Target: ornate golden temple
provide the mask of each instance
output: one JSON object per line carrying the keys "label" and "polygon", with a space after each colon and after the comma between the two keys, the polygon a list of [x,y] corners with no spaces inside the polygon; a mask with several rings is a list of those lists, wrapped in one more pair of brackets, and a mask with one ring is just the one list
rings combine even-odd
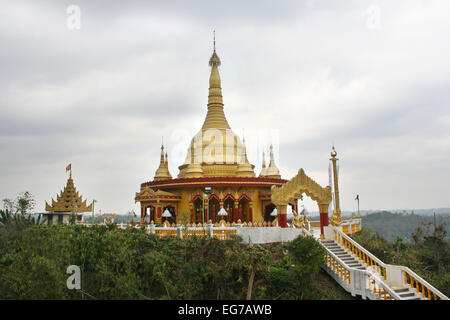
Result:
{"label": "ornate golden temple", "polygon": [[[264,156],[261,172],[257,176],[254,170],[255,166],[249,163],[246,150],[245,142],[232,131],[224,113],[224,108],[219,68],[221,61],[214,48],[209,64],[211,68],[206,118],[201,129],[191,140],[184,163],[179,168],[179,175],[173,179],[168,167],[168,156],[161,145],[160,163],[155,175],[153,181],[142,183],[140,191],[136,193],[135,201],[140,203],[141,209],[141,223],[153,221],[157,224],[161,222],[163,212],[167,210],[171,213],[172,219],[179,223],[217,222],[223,218],[229,222],[254,222],[273,221],[276,217],[271,214],[276,206],[271,197],[271,187],[276,186],[281,186],[288,181],[282,178],[274,160],[272,144],[269,151],[270,158],[267,168]],[[296,199],[301,198],[300,194],[295,197],[291,197],[285,205],[291,205],[294,211],[298,212]],[[286,219],[285,212],[280,212],[278,219],[282,227]],[[221,208],[225,208],[226,216],[219,217],[218,213]],[[210,191],[205,193],[205,188]]]}
{"label": "ornate golden temple", "polygon": [[[262,168],[258,176],[254,173],[255,166],[249,163],[244,138],[242,141],[231,129],[225,116],[219,68],[221,61],[216,52],[214,43],[214,50],[209,62],[211,68],[206,118],[201,129],[191,140],[184,163],[179,168],[179,175],[173,179],[168,167],[168,156],[161,145],[160,163],[153,180],[141,184],[140,191],[136,193],[135,200],[141,204],[141,223],[161,223],[164,216],[179,224],[214,222],[224,219],[228,222],[256,223],[267,222],[273,223],[275,219],[280,227],[287,227],[287,207],[291,205],[294,216],[293,225],[300,228],[307,223],[306,217],[299,217],[297,205],[299,199],[305,194],[317,202],[320,215],[320,230],[322,234],[325,226],[329,224],[328,211],[333,198],[331,186],[322,187],[309,177],[300,169],[298,175],[288,181],[282,178],[274,160],[273,148],[270,144],[270,158],[267,168],[263,152]],[[333,225],[339,225],[342,221],[339,203],[336,169],[337,155],[333,147],[332,156],[334,180],[334,209],[330,220]]]}

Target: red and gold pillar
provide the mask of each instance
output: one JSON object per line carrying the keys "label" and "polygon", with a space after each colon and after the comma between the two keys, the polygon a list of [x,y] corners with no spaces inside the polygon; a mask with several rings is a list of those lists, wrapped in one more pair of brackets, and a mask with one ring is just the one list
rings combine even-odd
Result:
{"label": "red and gold pillar", "polygon": [[320,220],[320,224],[321,238],[324,234],[324,227],[329,225],[328,212],[329,204],[319,204]]}
{"label": "red and gold pillar", "polygon": [[208,201],[207,199],[203,199],[204,203],[204,222],[207,223],[208,223]]}
{"label": "red and gold pillar", "polygon": [[[217,212],[222,208],[224,207],[224,202],[223,200],[219,200],[219,208]],[[218,222],[223,219],[223,216],[218,216],[217,214],[217,222]],[[226,220],[226,217],[225,218]]]}
{"label": "red and gold pillar", "polygon": [[157,218],[159,222],[161,221],[162,213],[162,208],[163,207],[159,206],[157,208]]}
{"label": "red and gold pillar", "polygon": [[239,202],[237,201],[235,201],[234,208],[234,222],[237,223],[239,218]]}
{"label": "red and gold pillar", "polygon": [[284,205],[277,205],[277,210],[278,226],[282,228],[286,228],[287,226],[287,213],[286,211],[287,205],[282,204]]}
{"label": "red and gold pillar", "polygon": [[145,214],[145,207],[142,203],[141,201],[141,224],[145,223],[144,222]]}
{"label": "red and gold pillar", "polygon": [[253,222],[253,203],[251,202],[249,202],[249,218],[250,222],[254,223]]}

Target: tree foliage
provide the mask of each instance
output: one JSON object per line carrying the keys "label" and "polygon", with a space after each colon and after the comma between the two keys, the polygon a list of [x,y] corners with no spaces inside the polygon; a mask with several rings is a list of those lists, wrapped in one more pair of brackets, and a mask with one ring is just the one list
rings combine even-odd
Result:
{"label": "tree foliage", "polygon": [[376,256],[386,263],[407,266],[446,295],[450,296],[450,245],[448,241],[444,224],[436,224],[424,222],[415,229],[411,234],[412,242],[408,242],[404,238],[397,236],[395,241],[389,242],[377,233],[364,227],[357,235],[353,236],[354,240],[359,243]]}
{"label": "tree foliage", "polygon": [[[76,225],[56,226],[28,226],[20,232],[11,233],[9,229],[0,227],[0,299],[209,299],[245,299],[249,295],[254,299],[315,299],[328,298],[331,290],[337,299],[351,298],[339,288],[330,290],[333,281],[320,270],[323,259],[323,249],[311,238],[299,238],[288,244],[266,245],[244,245],[237,240],[223,241],[215,239],[198,239],[161,238],[145,233],[144,229],[131,228],[124,230],[112,225],[87,227]],[[67,276],[66,270],[69,265],[78,265],[82,273],[82,291],[66,289]],[[318,281],[323,290],[310,290]]]}

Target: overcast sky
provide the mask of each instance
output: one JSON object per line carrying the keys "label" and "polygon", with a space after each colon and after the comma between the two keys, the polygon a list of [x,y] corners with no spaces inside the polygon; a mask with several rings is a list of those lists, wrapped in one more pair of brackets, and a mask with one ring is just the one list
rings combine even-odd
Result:
{"label": "overcast sky", "polygon": [[[36,211],[41,212],[63,187],[68,176],[64,168],[71,162],[75,184],[84,198],[99,200],[95,207],[103,212],[124,213],[129,210],[140,212],[133,199],[142,182],[152,180],[159,163],[161,136],[169,150],[169,166],[172,176],[176,177],[184,160],[190,138],[201,128],[206,112],[209,72],[208,61],[212,51],[212,33],[216,29],[217,51],[222,61],[221,74],[226,116],[231,127],[240,137],[244,133],[248,142],[249,159],[260,172],[262,149],[251,142],[270,132],[275,144],[275,156],[283,178],[290,179],[300,168],[324,187],[328,182],[328,168],[331,146],[335,145],[339,157],[341,206],[343,210],[356,210],[355,195],[360,194],[362,209],[408,209],[450,207],[450,1],[364,1],[101,1],[14,1],[0,2],[0,197],[13,198],[21,191],[29,190],[36,198]],[[81,12],[79,21],[70,5],[76,5]],[[316,211],[311,201],[306,201],[307,208]]]}

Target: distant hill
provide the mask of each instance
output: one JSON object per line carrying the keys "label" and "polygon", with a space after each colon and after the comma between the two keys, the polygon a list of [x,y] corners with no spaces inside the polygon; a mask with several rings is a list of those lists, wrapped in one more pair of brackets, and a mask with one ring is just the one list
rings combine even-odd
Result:
{"label": "distant hill", "polygon": [[[434,215],[420,215],[408,213],[394,213],[386,211],[381,211],[362,216],[362,222],[363,228],[371,229],[377,232],[386,239],[390,241],[395,241],[398,235],[408,241],[411,241],[411,235],[422,222],[434,223]],[[450,214],[436,214],[436,224],[444,223],[447,234],[446,238],[450,240]]]}
{"label": "distant hill", "polygon": [[[375,210],[361,210],[360,213],[361,216],[369,215],[375,213],[384,212],[388,212],[397,214],[408,214],[412,213],[414,214],[428,216],[426,215],[433,216],[434,214],[439,215],[450,215],[450,208],[432,208],[430,209],[407,209],[409,210],[403,209],[387,210],[383,209]],[[342,210],[342,217],[345,217],[358,214],[354,211],[350,211]],[[319,211],[308,211],[309,216],[314,217],[319,217]]]}

